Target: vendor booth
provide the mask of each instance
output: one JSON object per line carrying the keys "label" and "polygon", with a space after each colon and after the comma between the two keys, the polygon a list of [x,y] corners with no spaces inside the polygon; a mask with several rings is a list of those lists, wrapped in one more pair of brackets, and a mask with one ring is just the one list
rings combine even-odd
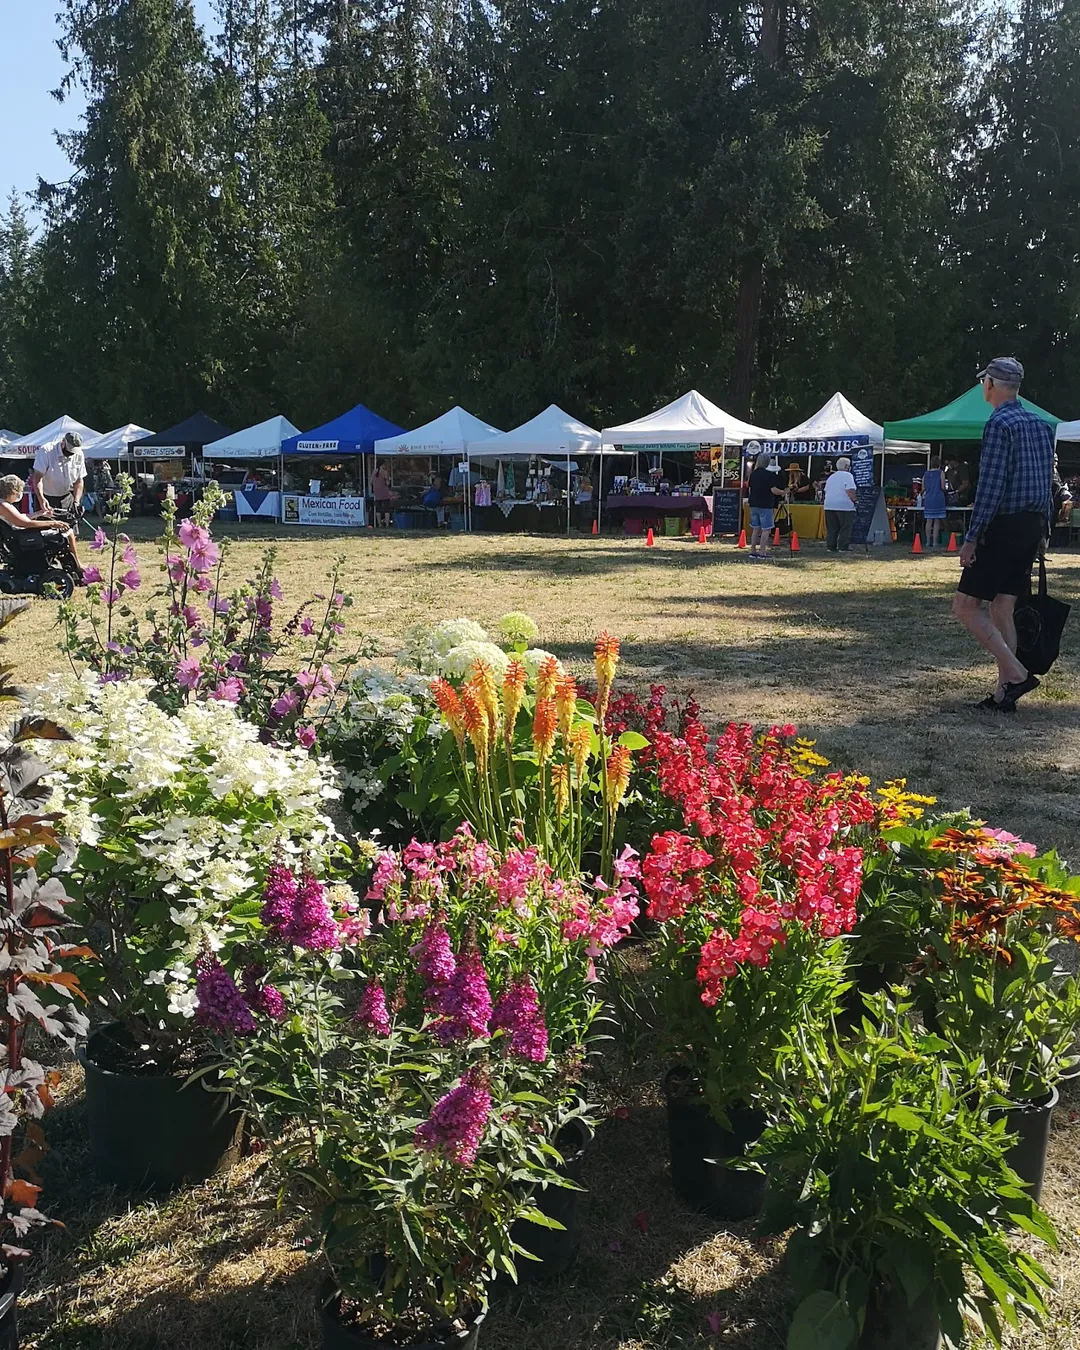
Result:
{"label": "vendor booth", "polygon": [[56,445],[66,434],[77,434],[85,444],[99,438],[100,433],[73,418],[65,415],[25,436],[13,439],[3,447],[2,457],[6,459],[26,459],[33,460],[39,450]]}
{"label": "vendor booth", "polygon": [[471,491],[470,527],[479,530],[551,533],[571,530],[575,501],[582,490],[579,457],[600,452],[601,435],[553,404],[537,416],[511,431],[468,441],[466,458],[467,472],[479,465],[484,476]]}
{"label": "vendor booth", "polygon": [[[823,497],[825,483],[839,457],[849,458],[859,497],[854,542],[883,544],[889,541],[890,532],[875,472],[875,459],[880,461],[885,444],[883,428],[863,414],[838,391],[813,416],[775,437],[743,441],[743,484],[747,481],[755,459],[763,450],[772,454],[778,471],[778,485],[788,488],[789,496],[783,508],[792,528],[801,539],[822,539],[826,537]],[[742,527],[749,529],[749,507],[743,504]]]}
{"label": "vendor booth", "polygon": [[446,524],[452,529],[467,529],[470,510],[470,489],[474,476],[468,465],[469,446],[479,447],[504,433],[456,405],[439,417],[409,432],[378,439],[374,446],[375,459],[382,465],[392,494],[394,525],[399,528],[422,528]]}
{"label": "vendor booth", "polygon": [[615,476],[611,491],[602,495],[600,517],[605,511],[629,533],[639,533],[651,526],[671,535],[685,532],[691,522],[700,522],[710,531],[715,523],[716,531],[737,532],[740,494],[737,462],[725,459],[725,446],[741,444],[745,438],[776,435],[729,415],[694,389],[668,405],[635,421],[603,429],[600,476],[603,485],[603,460],[610,452],[635,456],[626,473]]}
{"label": "vendor booth", "polygon": [[[1056,429],[1056,448],[1059,473],[1071,494],[1072,502],[1057,523],[1060,531],[1064,533],[1064,542],[1073,543],[1080,537],[1080,420],[1059,423]],[[1059,537],[1055,534],[1055,542],[1060,542]]]}
{"label": "vendor booth", "polygon": [[210,443],[204,449],[208,477],[212,475],[231,494],[233,510],[238,520],[251,519],[278,521],[281,516],[281,455],[283,442],[302,433],[290,420],[279,415]]}
{"label": "vendor booth", "polygon": [[182,514],[188,510],[205,483],[203,452],[206,445],[231,433],[231,429],[201,411],[154,436],[134,438],[127,447],[135,483],[133,510],[151,515],[159,512],[167,494],[171,491]]}
{"label": "vendor booth", "polygon": [[127,447],[131,441],[148,437],[154,434],[151,430],[130,422],[85,443],[82,448],[87,465],[87,473],[89,480],[89,491],[83,499],[86,510],[95,510],[102,516],[116,490],[116,474],[128,452]]}
{"label": "vendor booth", "polygon": [[[981,442],[985,425],[994,408],[985,400],[981,383],[976,385],[943,407],[912,418],[885,423],[884,428],[887,444],[897,440],[914,440],[930,442]],[[977,476],[977,453],[973,451],[966,456],[943,453],[950,530],[966,531],[974,499]],[[919,524],[917,495],[899,500],[892,496],[886,483],[886,498],[896,514],[898,529],[902,529],[908,516],[910,528],[917,529]],[[1056,416],[1022,397],[1019,402],[1029,411],[1056,427],[1060,421]]]}
{"label": "vendor booth", "polygon": [[403,429],[374,413],[363,405],[357,405],[346,413],[306,433],[288,438],[282,445],[282,519],[284,523],[306,526],[360,527],[367,523],[365,457],[373,455],[375,440],[404,435]]}
{"label": "vendor booth", "polygon": [[19,433],[6,429],[0,429],[0,453],[4,447],[19,440]]}

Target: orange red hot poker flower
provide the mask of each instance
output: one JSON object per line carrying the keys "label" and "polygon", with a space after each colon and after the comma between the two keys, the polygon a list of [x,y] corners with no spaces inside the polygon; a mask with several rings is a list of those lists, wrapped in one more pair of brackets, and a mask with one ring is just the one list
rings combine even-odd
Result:
{"label": "orange red hot poker flower", "polygon": [[569,776],[567,767],[562,764],[554,764],[551,770],[551,780],[556,810],[560,816],[566,813],[570,799]]}
{"label": "orange red hot poker flower", "polygon": [[557,681],[555,695],[560,732],[564,741],[569,742],[577,701],[577,684],[573,676],[563,675]]}
{"label": "orange red hot poker flower", "polygon": [[479,766],[483,768],[486,764],[489,745],[489,723],[487,713],[475,688],[469,684],[462,686],[461,695],[464,727],[472,742]]}
{"label": "orange red hot poker flower", "polygon": [[443,718],[455,737],[460,748],[464,748],[465,735],[464,712],[461,701],[455,689],[445,679],[437,678],[432,683],[432,691],[435,702]]}
{"label": "orange red hot poker flower", "polygon": [[537,698],[549,699],[555,696],[557,686],[562,673],[558,659],[552,655],[548,655],[540,662],[537,678]]}
{"label": "orange red hot poker flower", "polygon": [[555,701],[550,698],[537,698],[533,727],[533,742],[541,763],[550,757],[554,746],[557,728],[557,711]]}
{"label": "orange red hot poker flower", "polygon": [[490,665],[480,658],[472,664],[470,683],[487,715],[489,726],[489,739],[494,740],[498,724],[499,708],[499,696],[494,673]]}
{"label": "orange red hot poker flower", "polygon": [[627,747],[615,744],[607,760],[606,797],[608,807],[613,812],[618,810],[625,796],[629,786],[631,770],[631,752]]}
{"label": "orange red hot poker flower", "polygon": [[520,660],[511,659],[505,672],[502,690],[504,721],[504,734],[508,742],[512,740],[517,719],[524,697],[527,679],[527,669]]}
{"label": "orange red hot poker flower", "polygon": [[572,729],[569,739],[569,744],[571,757],[574,764],[579,785],[584,781],[585,768],[591,753],[591,731],[587,724],[583,723]]}

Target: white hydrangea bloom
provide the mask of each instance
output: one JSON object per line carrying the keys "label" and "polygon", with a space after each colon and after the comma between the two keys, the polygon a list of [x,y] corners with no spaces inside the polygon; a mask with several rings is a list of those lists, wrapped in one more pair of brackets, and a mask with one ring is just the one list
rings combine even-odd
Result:
{"label": "white hydrangea bloom", "polygon": [[482,641],[468,641],[454,647],[442,658],[441,667],[443,674],[450,678],[462,678],[467,676],[473,664],[479,659],[490,665],[497,679],[501,679],[505,674],[510,659],[504,651],[493,643]]}
{"label": "white hydrangea bloom", "polygon": [[[526,668],[530,681],[536,680],[541,663],[554,654],[540,648],[531,648],[524,652],[521,659]],[[565,675],[565,669],[560,661],[558,665],[560,675]]]}

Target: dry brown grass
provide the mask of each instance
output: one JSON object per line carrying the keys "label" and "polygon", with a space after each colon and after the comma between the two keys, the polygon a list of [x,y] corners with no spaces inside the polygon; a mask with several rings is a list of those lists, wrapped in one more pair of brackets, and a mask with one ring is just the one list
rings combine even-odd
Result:
{"label": "dry brown grass", "polygon": [[[544,644],[585,670],[594,634],[603,627],[622,637],[626,679],[694,689],[711,718],[796,721],[835,762],[885,778],[902,775],[949,806],[972,805],[997,824],[1075,857],[1080,755],[1080,665],[1070,651],[1013,720],[996,719],[967,708],[988,689],[990,667],[948,615],[958,567],[947,555],[914,560],[899,548],[850,559],[830,559],[817,544],[770,566],[751,565],[729,546],[662,539],[649,551],[638,540],[345,535],[233,526],[232,573],[245,574],[269,538],[277,541],[285,596],[299,601],[319,586],[336,554],[344,552],[356,606],[348,613],[350,631],[398,634],[412,621],[468,614],[487,621],[510,609],[525,609],[539,620]],[[250,1159],[231,1176],[157,1204],[128,1200],[86,1179],[82,1113],[76,1094],[52,1119],[48,1201],[70,1230],[52,1237],[31,1275],[24,1344],[47,1350],[289,1350],[317,1345],[309,1312],[319,1274],[259,1188]],[[651,1076],[609,1072],[597,1086],[606,1103],[629,1105],[630,1116],[606,1121],[589,1161],[590,1221],[580,1262],[569,1278],[554,1289],[512,1295],[499,1301],[482,1335],[486,1350],[650,1350],[673,1346],[780,1350],[788,1308],[776,1245],[755,1239],[747,1224],[727,1229],[684,1212],[671,1195],[662,1112]],[[1049,1263],[1062,1284],[1050,1328],[1013,1335],[1009,1344],[1022,1350],[1073,1350],[1080,1345],[1080,1131],[1072,1108],[1058,1111],[1046,1201],[1062,1232],[1062,1253]],[[27,678],[60,664],[43,601],[37,631],[25,621],[5,653]],[[1080,599],[1080,555],[1059,554],[1052,559],[1052,588],[1068,601]],[[151,588],[153,545],[138,543]],[[717,1336],[707,1328],[711,1312],[721,1319]]]}

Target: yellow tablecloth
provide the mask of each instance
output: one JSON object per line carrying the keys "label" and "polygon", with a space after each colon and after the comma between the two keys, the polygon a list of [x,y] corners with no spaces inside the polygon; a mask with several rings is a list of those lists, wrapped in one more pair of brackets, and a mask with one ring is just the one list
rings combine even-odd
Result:
{"label": "yellow tablecloth", "polygon": [[[816,540],[826,538],[824,507],[816,503],[796,503],[789,508],[793,527],[800,539]],[[743,528],[750,530],[749,507],[744,502],[743,513]]]}

